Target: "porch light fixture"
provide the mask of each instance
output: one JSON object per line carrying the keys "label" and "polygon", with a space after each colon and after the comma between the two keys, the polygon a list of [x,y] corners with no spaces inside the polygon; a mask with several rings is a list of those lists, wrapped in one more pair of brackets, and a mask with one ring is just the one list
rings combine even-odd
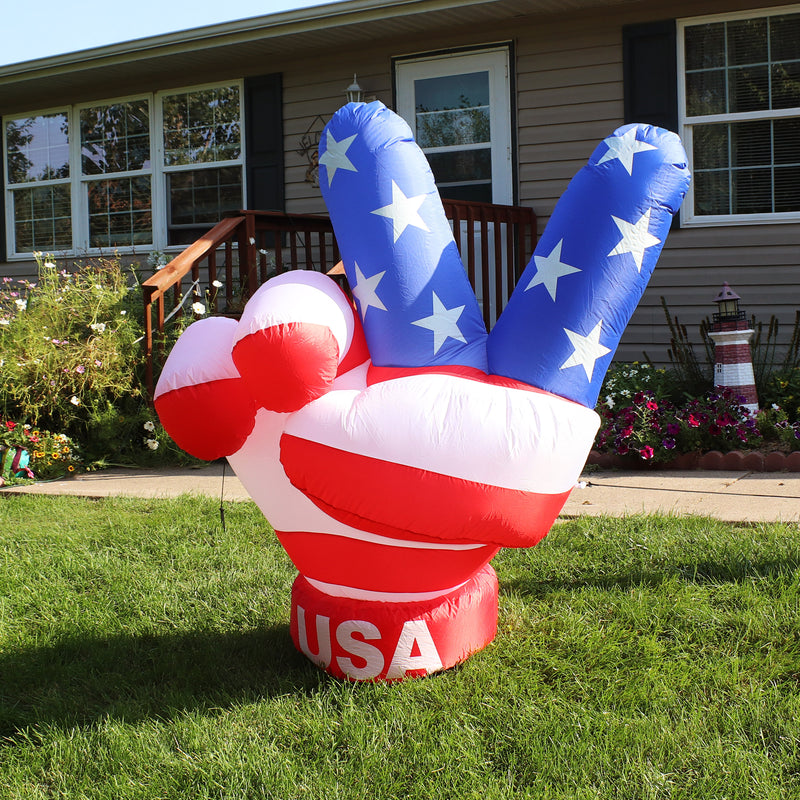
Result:
{"label": "porch light fixture", "polygon": [[744,318],[745,314],[739,307],[739,302],[741,298],[733,291],[727,282],[724,282],[719,294],[713,299],[718,307],[718,311],[714,316],[714,321],[732,321]]}
{"label": "porch light fixture", "polygon": [[361,102],[362,98],[362,90],[356,79],[356,73],[354,73],[353,82],[345,91],[346,97],[348,102],[357,103]]}

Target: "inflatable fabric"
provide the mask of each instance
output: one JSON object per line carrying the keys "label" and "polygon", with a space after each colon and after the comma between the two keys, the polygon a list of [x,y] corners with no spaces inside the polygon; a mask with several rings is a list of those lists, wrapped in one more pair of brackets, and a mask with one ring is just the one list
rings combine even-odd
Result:
{"label": "inflatable fabric", "polygon": [[444,214],[430,169],[405,122],[378,102],[343,106],[326,126],[320,145],[320,180],[353,296],[352,302],[329,277],[312,271],[287,272],[265,283],[250,299],[240,319],[208,318],[192,324],[174,346],[158,382],[154,403],[165,427],[180,446],[205,460],[225,457],[268,520],[299,572],[292,594],[291,635],[297,648],[330,674],[354,680],[397,680],[447,669],[487,645],[495,636],[498,588],[490,562],[500,547],[531,547],[547,534],[580,474],[600,422],[593,408],[606,368],[651,273],[689,181],[685,155],[676,135],[645,125],[624,126],[602,142],[562,197],[506,309],[489,335]]}

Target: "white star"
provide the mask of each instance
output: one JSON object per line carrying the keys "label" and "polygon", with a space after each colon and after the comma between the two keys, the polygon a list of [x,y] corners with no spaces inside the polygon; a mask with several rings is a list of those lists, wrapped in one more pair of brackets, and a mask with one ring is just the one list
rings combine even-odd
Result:
{"label": "white star", "polygon": [[574,348],[573,354],[560,366],[561,370],[578,365],[582,366],[587,376],[587,380],[591,381],[596,360],[610,352],[610,349],[601,344],[599,340],[602,330],[602,320],[600,320],[591,332],[585,336],[565,328],[564,330]]}
{"label": "white star", "polygon": [[411,225],[426,231],[430,230],[417,212],[426,198],[425,194],[407,198],[402,191],[393,180],[392,185],[392,204],[375,210],[370,213],[386,217],[392,220],[394,241],[396,242],[407,226]]}
{"label": "white star", "polygon": [[432,330],[434,334],[434,356],[449,337],[465,343],[466,341],[458,326],[457,322],[465,307],[463,305],[448,310],[433,291],[433,315],[410,323]]}
{"label": "white star", "polygon": [[619,255],[630,253],[633,257],[639,272],[641,273],[644,251],[649,247],[659,244],[662,241],[648,232],[651,209],[648,209],[636,223],[631,223],[611,215],[623,238],[608,255]]}
{"label": "white star", "polygon": [[621,136],[610,136],[603,141],[610,148],[597,163],[601,164],[607,161],[618,159],[632,177],[633,161],[635,153],[651,150],[659,149],[653,145],[636,139],[636,128],[631,128]]}
{"label": "white star", "polygon": [[556,300],[557,280],[561,277],[581,270],[561,262],[562,238],[547,257],[534,255],[535,264],[537,269],[536,273],[524,291],[543,283],[554,302]]}
{"label": "white star", "polygon": [[366,316],[367,311],[369,307],[374,307],[386,311],[386,307],[377,295],[376,290],[377,285],[385,274],[385,270],[368,278],[363,275],[357,263],[355,262],[356,284],[352,289],[353,294],[359,302],[361,310],[362,318]]}
{"label": "white star", "polygon": [[328,178],[328,185],[331,185],[337,169],[342,169],[357,172],[357,168],[352,163],[346,154],[347,150],[357,136],[357,133],[338,142],[337,142],[331,132],[327,131],[326,151],[319,158],[319,163],[326,166]]}

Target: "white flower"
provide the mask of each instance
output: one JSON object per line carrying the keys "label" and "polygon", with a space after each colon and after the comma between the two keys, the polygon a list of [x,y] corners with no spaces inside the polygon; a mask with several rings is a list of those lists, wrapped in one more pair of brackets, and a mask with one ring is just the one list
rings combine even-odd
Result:
{"label": "white flower", "polygon": [[15,305],[21,310],[26,310],[27,306],[27,300],[21,299],[16,299],[15,301]]}
{"label": "white flower", "polygon": [[614,406],[614,401],[611,395],[607,395],[609,396],[606,396],[605,401],[609,408],[613,408]]}
{"label": "white flower", "polygon": [[1,319],[0,320],[0,325],[9,325],[10,323],[9,319],[3,318]]}
{"label": "white flower", "polygon": [[780,406],[774,403],[772,403],[772,406],[771,406],[773,410],[780,410]]}
{"label": "white flower", "polygon": [[152,433],[155,429],[155,424],[151,421],[146,421],[143,425],[144,429]]}
{"label": "white flower", "polygon": [[54,262],[50,261],[46,261],[43,263],[43,267],[51,269],[55,269],[56,268],[56,264]]}
{"label": "white flower", "polygon": [[144,442],[149,449],[154,450],[158,449],[159,444],[156,439],[144,438]]}
{"label": "white flower", "polygon": [[124,316],[125,314],[126,316],[127,312],[126,310],[122,310],[121,312],[120,310],[120,315]]}
{"label": "white flower", "polygon": [[206,313],[206,308],[204,304],[200,302],[194,302],[192,305],[192,311],[196,314],[201,315]]}
{"label": "white flower", "polygon": [[99,323],[94,323],[90,324],[90,328],[94,331],[98,333],[103,333],[106,328],[106,324],[101,322]]}
{"label": "white flower", "polygon": [[212,286],[216,288],[220,288],[224,285],[223,284],[220,280],[215,280],[212,282]]}
{"label": "white flower", "polygon": [[76,406],[80,405],[80,400],[77,396],[73,395],[70,399],[70,401],[69,402]]}

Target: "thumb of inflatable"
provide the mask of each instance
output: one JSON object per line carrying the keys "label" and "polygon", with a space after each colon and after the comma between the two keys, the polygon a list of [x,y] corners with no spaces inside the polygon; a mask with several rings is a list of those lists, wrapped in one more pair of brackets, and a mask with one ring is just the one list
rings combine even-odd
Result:
{"label": "thumb of inflatable", "polygon": [[238,451],[254,428],[256,406],[243,380],[236,369],[231,358],[232,341],[237,328],[236,320],[216,317],[197,321],[187,328],[173,347],[158,381],[155,393],[155,407],[162,424],[178,446],[201,460],[213,460]]}

